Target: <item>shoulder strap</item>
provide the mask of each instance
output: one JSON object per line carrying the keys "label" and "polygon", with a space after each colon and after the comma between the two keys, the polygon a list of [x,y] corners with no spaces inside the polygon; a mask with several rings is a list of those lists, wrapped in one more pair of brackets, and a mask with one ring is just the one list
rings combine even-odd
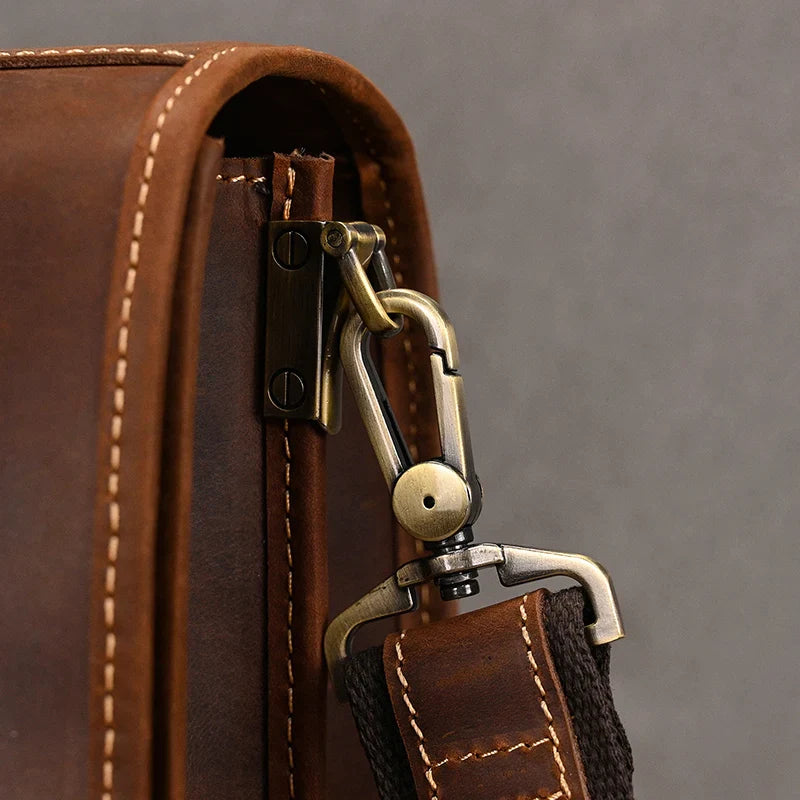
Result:
{"label": "shoulder strap", "polygon": [[584,633],[583,596],[578,588],[551,595],[544,590],[451,619],[389,636],[383,646],[354,655],[345,666],[345,681],[359,731],[383,800],[441,800],[450,797],[490,800],[507,797],[547,800],[562,798],[602,800],[632,800],[632,757],[628,742],[612,702],[609,678],[609,645],[590,647]]}

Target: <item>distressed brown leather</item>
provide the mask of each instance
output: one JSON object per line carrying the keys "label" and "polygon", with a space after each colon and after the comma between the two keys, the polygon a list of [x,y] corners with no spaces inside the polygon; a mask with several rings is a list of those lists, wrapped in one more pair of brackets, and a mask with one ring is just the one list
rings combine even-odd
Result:
{"label": "distressed brown leather", "polygon": [[220,167],[210,240],[206,258],[199,341],[192,480],[191,531],[189,550],[186,743],[186,796],[219,798],[227,788],[243,797],[261,796],[264,787],[266,647],[265,556],[265,506],[263,420],[257,409],[261,378],[255,367],[263,325],[263,290],[260,257],[261,226],[268,220],[268,198],[255,183],[226,181],[234,176],[262,177],[271,159],[226,158]]}
{"label": "distressed brown leather", "polygon": [[588,800],[585,780],[567,706],[548,647],[543,618],[543,589],[534,593],[449,620],[391,635],[383,645],[384,670],[397,723],[404,742],[419,800],[444,800],[453,796],[466,800],[526,798]]}
{"label": "distressed brown leather", "polygon": [[[221,381],[257,352],[262,331],[246,302],[239,319],[227,302],[258,300],[253,222],[213,201],[218,168],[222,141],[228,158],[247,158],[301,147],[342,157],[342,178],[333,180],[333,212],[354,210],[385,228],[399,283],[435,293],[431,248],[413,152],[402,122],[375,88],[344,62],[300,48],[213,44],[183,46],[68,48],[0,54],[2,179],[0,234],[4,255],[0,276],[0,446],[0,540],[7,570],[0,602],[3,614],[0,719],[7,734],[0,749],[0,795],[18,798],[154,798],[262,796],[269,767],[265,731],[286,714],[278,701],[266,703],[264,622],[260,615],[273,585],[261,562],[247,557],[276,533],[264,528],[261,430],[249,390],[259,388],[253,373],[230,385],[228,414],[253,414],[228,428],[238,435],[226,441],[218,420]],[[358,515],[338,513],[347,505],[338,492],[330,531],[334,570],[332,607],[335,612],[385,575],[385,564],[410,555],[411,538],[391,531],[387,495],[371,457],[350,460],[334,478],[326,472],[320,435],[300,426],[290,442],[295,473],[304,473],[314,492],[295,529],[299,541],[319,530],[321,486],[350,487]],[[414,332],[389,343],[383,356],[387,387],[413,447],[434,448],[426,345]],[[309,722],[320,703],[320,659],[312,657],[325,603],[322,558],[311,553],[310,594],[296,622],[312,703],[297,713],[296,748],[306,752],[304,798],[321,794],[323,765],[309,766],[320,749],[320,729]],[[331,756],[331,796],[368,792],[355,749]],[[287,752],[270,776],[271,800],[291,797]],[[229,504],[213,504],[214,477],[244,474],[239,493],[216,487]],[[339,715],[334,740],[340,746],[355,739]],[[214,552],[225,532],[242,535],[243,553],[229,544]],[[225,348],[223,308],[240,327]],[[212,726],[225,722],[250,738],[216,736]],[[361,431],[340,450],[368,455]],[[204,288],[207,235],[217,268]],[[222,795],[225,764],[240,782]],[[369,535],[370,547],[352,550],[353,537]],[[249,280],[223,280],[244,265]],[[434,601],[423,601],[422,616],[438,613]],[[244,672],[240,669],[254,650],[260,654]]]}
{"label": "distressed brown leather", "polygon": [[[48,71],[16,70],[1,74],[0,91],[4,112],[0,118],[0,237],[4,253],[0,273],[0,453],[0,540],[5,576],[0,593],[3,653],[0,668],[3,745],[0,749],[0,797],[86,797],[90,770],[99,786],[102,767],[103,636],[89,635],[90,619],[99,620],[94,629],[101,632],[109,518],[108,493],[110,442],[99,447],[100,427],[111,429],[112,370],[106,351],[110,267],[125,199],[126,174],[142,120],[152,99],[178,67],[152,64],[135,69],[113,66],[103,70],[73,66],[66,81]],[[117,714],[127,733],[131,779],[150,758],[141,756],[138,692],[146,693],[152,705],[152,574],[135,566],[147,560],[135,538],[120,552],[117,576],[119,650],[119,681],[136,677],[136,690],[118,705]],[[165,372],[166,353],[156,342],[149,361]],[[148,493],[148,469],[141,470],[133,494]],[[172,294],[156,276],[154,289],[168,305]],[[154,524],[155,500],[143,505],[129,497]],[[188,194],[195,157],[182,180]],[[140,639],[139,618],[146,618],[148,635]],[[91,726],[98,730],[89,760]],[[137,439],[136,423],[130,422],[131,438]],[[133,528],[145,537],[148,525]],[[106,531],[103,543],[94,529]],[[153,425],[161,423],[151,409]]]}
{"label": "distressed brown leather", "polygon": [[189,689],[186,668],[189,634],[186,624],[189,600],[186,582],[189,573],[190,544],[200,538],[193,535],[191,520],[192,475],[190,470],[170,469],[169,464],[179,464],[191,459],[195,440],[197,366],[199,357],[199,343],[195,332],[200,322],[204,259],[211,231],[211,216],[216,194],[216,172],[223,153],[223,141],[207,137],[201,147],[188,203],[184,235],[175,283],[182,288],[174,294],[166,392],[171,401],[165,407],[163,473],[159,515],[161,525],[174,532],[172,536],[158,538],[155,565],[155,601],[162,622],[157,626],[154,647],[155,676],[154,681],[154,772],[162,778],[165,795],[172,796],[182,791],[186,780],[187,727],[183,722]]}
{"label": "distressed brown leather", "polygon": [[[327,676],[321,646],[326,625],[328,596],[325,455],[326,437],[320,428],[309,421],[269,419],[265,429],[267,498],[268,632],[268,797],[323,797],[325,779],[325,721]],[[333,158],[315,158],[294,153],[290,156],[276,154],[273,161],[271,219],[331,219],[333,212],[333,185],[334,163]]]}

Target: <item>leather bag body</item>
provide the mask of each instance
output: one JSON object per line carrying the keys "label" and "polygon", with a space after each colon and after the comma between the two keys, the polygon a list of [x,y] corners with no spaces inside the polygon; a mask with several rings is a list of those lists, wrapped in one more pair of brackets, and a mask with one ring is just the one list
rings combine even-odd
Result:
{"label": "leather bag body", "polygon": [[[207,43],[0,51],[0,458],[0,620],[0,798],[114,800],[317,800],[351,797],[391,800],[573,800],[632,800],[632,756],[611,699],[608,638],[590,641],[593,611],[578,588],[551,595],[543,589],[457,618],[427,582],[419,585],[413,612],[369,626],[357,649],[331,661],[337,689],[348,696],[353,711],[334,700],[322,651],[326,625],[404,563],[430,553],[397,526],[381,471],[353,401],[344,393],[342,432],[332,437],[313,419],[265,414],[276,375],[264,365],[276,339],[305,336],[303,315],[273,314],[281,299],[266,264],[295,257],[270,242],[276,223],[364,220],[382,229],[397,286],[436,297],[432,247],[413,149],[403,123],[379,91],[353,68],[333,57],[297,47]],[[423,327],[407,321],[401,332],[372,348],[410,463],[447,459],[431,372],[431,344]],[[492,551],[498,571],[508,552],[534,549],[491,544],[444,552],[443,559]],[[592,573],[607,592],[618,639],[623,633],[609,579],[595,563]],[[590,559],[552,552],[574,565]],[[437,555],[409,566],[429,570]],[[541,577],[536,570],[509,586]]]}
{"label": "leather bag body", "polygon": [[[223,44],[86,47],[0,53],[1,175],[0,366],[0,543],[5,577],[0,597],[3,624],[0,796],[11,798],[177,798],[367,796],[375,791],[347,709],[331,704],[328,767],[324,755],[326,677],[319,643],[325,620],[368,589],[377,577],[415,554],[413,541],[394,527],[385,488],[354,410],[346,406],[344,432],[328,439],[313,422],[263,420],[261,360],[270,322],[264,319],[263,227],[270,218],[365,218],[385,228],[398,284],[436,294],[431,247],[413,151],[404,127],[383,96],[355,70],[337,59],[300,48]],[[435,448],[426,345],[412,330],[382,348],[382,370],[388,391],[413,450]],[[427,621],[441,611],[428,593],[416,617]]]}

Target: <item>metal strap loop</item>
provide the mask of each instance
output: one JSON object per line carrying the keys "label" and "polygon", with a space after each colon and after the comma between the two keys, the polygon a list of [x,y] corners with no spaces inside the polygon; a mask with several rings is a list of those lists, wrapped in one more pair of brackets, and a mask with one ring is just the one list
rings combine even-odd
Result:
{"label": "metal strap loop", "polygon": [[356,310],[369,331],[375,335],[386,336],[398,332],[403,324],[393,321],[386,311],[360,262],[352,251],[348,251],[339,261],[340,272],[343,282]]}
{"label": "metal strap loop", "polygon": [[348,223],[329,222],[322,229],[321,240],[324,251],[337,259],[343,283],[354,306],[370,333],[384,337],[393,335],[402,329],[402,321],[394,321],[387,312],[366,272],[366,267],[372,263],[377,290],[394,289],[396,284],[385,253],[385,235],[379,227],[362,222]]}

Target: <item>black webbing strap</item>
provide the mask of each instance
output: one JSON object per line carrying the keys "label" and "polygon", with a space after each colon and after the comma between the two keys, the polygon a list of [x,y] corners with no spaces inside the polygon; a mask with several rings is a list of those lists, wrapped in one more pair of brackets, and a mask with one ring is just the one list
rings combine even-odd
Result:
{"label": "black webbing strap", "polygon": [[[633,800],[632,776],[633,766],[631,748],[613,703],[609,678],[610,646],[591,647],[584,636],[584,596],[579,588],[563,590],[547,597],[545,603],[545,624],[549,646],[568,706],[584,769],[590,797],[594,800]],[[417,796],[411,771],[401,736],[396,723],[384,673],[381,648],[374,647],[354,655],[345,664],[345,682],[361,740],[373,770],[381,800],[416,800]]]}
{"label": "black webbing strap", "polygon": [[545,603],[545,627],[549,646],[568,706],[592,800],[633,800],[632,778],[633,762],[631,747],[613,702],[610,681],[610,645],[590,646],[584,634],[585,601],[581,589],[573,588],[549,596]]}
{"label": "black webbing strap", "polygon": [[361,741],[371,766],[382,800],[416,800],[416,792],[410,766],[399,730],[396,723],[383,668],[382,647],[372,647],[349,658],[345,665],[345,684]]}

